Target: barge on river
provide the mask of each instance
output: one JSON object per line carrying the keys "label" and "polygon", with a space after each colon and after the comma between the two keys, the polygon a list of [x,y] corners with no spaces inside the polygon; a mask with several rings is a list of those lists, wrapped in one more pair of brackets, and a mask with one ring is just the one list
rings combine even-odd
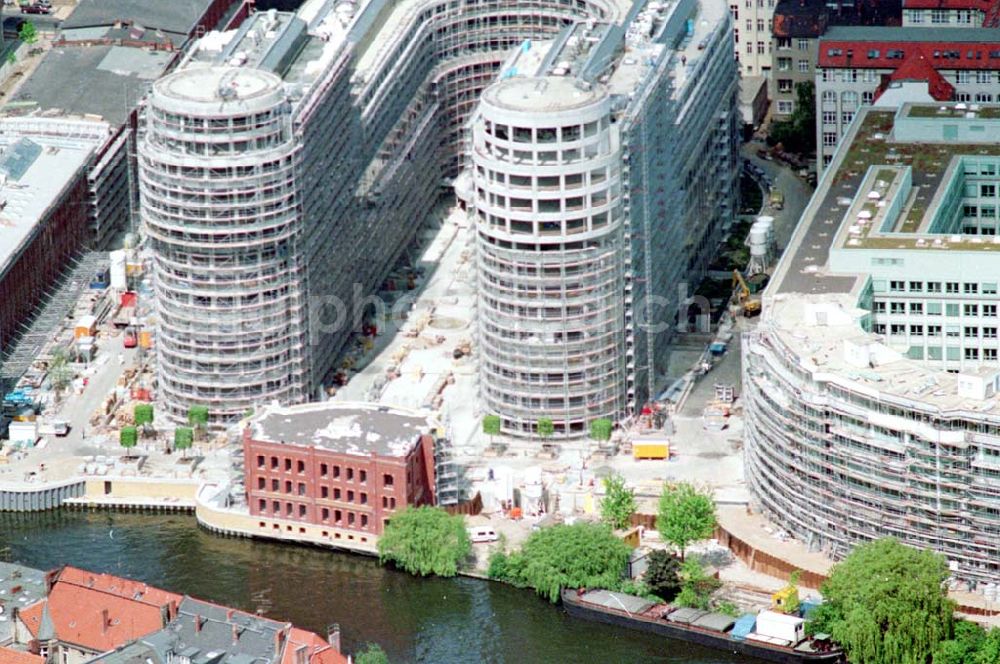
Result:
{"label": "barge on river", "polygon": [[738,619],[721,614],[686,608],[679,608],[664,604],[656,604],[635,596],[603,590],[582,591],[562,590],[562,603],[571,616],[649,632],[670,638],[691,642],[704,646],[782,664],[845,664],[846,659],[841,649],[823,637],[805,638],[795,642],[752,631],[757,618],[751,614]]}

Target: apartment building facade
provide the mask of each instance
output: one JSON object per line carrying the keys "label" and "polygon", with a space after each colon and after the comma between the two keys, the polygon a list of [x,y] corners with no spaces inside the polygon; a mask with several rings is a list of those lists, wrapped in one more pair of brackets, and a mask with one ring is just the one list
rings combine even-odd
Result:
{"label": "apartment building facade", "polygon": [[734,26],[735,56],[739,63],[740,77],[769,77],[772,69],[772,50],[773,46],[772,31],[776,0],[730,0],[729,7]]}
{"label": "apartment building facade", "polygon": [[1000,4],[990,0],[903,0],[902,23],[903,27],[997,27],[1000,23]]}
{"label": "apartment building facade", "polygon": [[1000,39],[995,30],[987,28],[918,28],[846,27],[836,26],[830,28],[821,40],[816,76],[817,164],[820,172],[829,164],[844,135],[860,108],[869,105],[893,86],[905,83],[919,83],[925,88],[922,101],[952,101],[981,104],[997,101],[1000,81]]}

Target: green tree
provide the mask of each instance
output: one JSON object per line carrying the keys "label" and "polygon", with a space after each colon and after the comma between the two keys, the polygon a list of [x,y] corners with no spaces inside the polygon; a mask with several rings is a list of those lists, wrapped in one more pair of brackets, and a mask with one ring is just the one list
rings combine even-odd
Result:
{"label": "green tree", "polygon": [[531,587],[540,595],[555,603],[559,600],[561,589],[582,587],[612,589],[620,587],[630,551],[629,547],[604,524],[580,522],[572,525],[561,524],[533,532],[520,551],[509,555],[498,553],[491,558],[489,573],[492,578],[523,587]]}
{"label": "green tree", "polygon": [[680,606],[708,610],[711,604],[711,596],[721,585],[719,580],[707,574],[703,566],[696,559],[683,561],[679,575],[681,580],[681,590],[674,600],[674,603]]}
{"label": "green tree", "polygon": [[73,377],[73,371],[69,364],[69,360],[65,349],[59,347],[54,350],[48,366],[48,372],[50,383],[57,397],[70,385]]}
{"label": "green tree", "polygon": [[353,661],[357,664],[389,664],[389,658],[383,649],[379,645],[372,643],[368,643],[362,650],[355,654]]}
{"label": "green tree", "polygon": [[125,426],[120,431],[119,441],[121,446],[128,452],[137,445],[138,437],[138,431],[136,427],[132,426]]}
{"label": "green tree", "polygon": [[600,508],[602,520],[614,529],[620,529],[625,528],[629,525],[631,516],[637,509],[634,490],[626,486],[624,478],[619,475],[613,475],[603,479],[605,495],[600,504]]}
{"label": "green tree", "polygon": [[952,634],[954,603],[947,598],[944,583],[949,575],[945,557],[930,551],[907,547],[891,537],[858,546],[840,563],[834,566],[829,577],[820,588],[826,602],[813,615],[810,630],[827,632],[843,647],[849,661],[876,664],[924,664],[940,644]]}
{"label": "green tree", "polygon": [[803,82],[796,85],[796,103],[792,114],[789,119],[772,123],[768,138],[771,144],[781,144],[785,151],[803,154],[814,152],[816,148],[815,85],[811,82]]}
{"label": "green tree", "polygon": [[31,46],[37,43],[38,39],[36,27],[31,21],[25,21],[18,30],[18,38],[26,45]]}
{"label": "green tree", "polygon": [[646,571],[643,578],[646,586],[650,592],[667,602],[672,602],[681,589],[681,581],[680,577],[681,563],[679,559],[665,550],[660,549],[652,551],[648,556]]}
{"label": "green tree", "polygon": [[380,561],[393,563],[400,568],[412,574],[424,576],[432,574],[449,577],[457,573],[459,563],[471,554],[471,544],[462,515],[449,515],[441,508],[425,506],[416,508],[410,507],[395,514],[386,527],[378,543]]}
{"label": "green tree", "polygon": [[590,422],[590,438],[596,441],[601,442],[610,440],[613,427],[613,424],[611,420],[606,418],[600,418]]}
{"label": "green tree", "polygon": [[663,540],[678,547],[683,562],[686,549],[691,543],[711,537],[716,527],[715,505],[710,490],[700,490],[688,482],[666,483],[660,498],[656,526]]}
{"label": "green tree", "polygon": [[186,451],[193,446],[193,429],[189,427],[179,427],[175,429],[174,436],[174,449],[181,450],[185,457],[186,455]]}
{"label": "green tree", "polygon": [[933,659],[933,664],[977,664],[980,651],[986,639],[986,632],[979,626],[966,620],[955,620],[953,634],[951,639],[940,642],[934,652]]}
{"label": "green tree", "polygon": [[979,645],[978,650],[973,660],[974,664],[1000,664],[1000,628],[993,627],[989,630]]}
{"label": "green tree", "polygon": [[490,436],[490,442],[492,446],[494,436],[499,435],[501,431],[501,418],[497,415],[485,415],[482,420],[482,429],[484,434]]}
{"label": "green tree", "polygon": [[544,439],[551,437],[554,433],[555,430],[554,423],[550,418],[540,418],[537,422],[536,426],[538,435]]}
{"label": "green tree", "polygon": [[139,403],[134,406],[134,412],[133,412],[135,424],[145,428],[153,424],[154,418],[154,409],[152,404],[146,403]]}
{"label": "green tree", "polygon": [[207,407],[202,405],[194,405],[189,407],[187,415],[188,423],[194,430],[200,440],[207,428],[209,417],[209,412]]}

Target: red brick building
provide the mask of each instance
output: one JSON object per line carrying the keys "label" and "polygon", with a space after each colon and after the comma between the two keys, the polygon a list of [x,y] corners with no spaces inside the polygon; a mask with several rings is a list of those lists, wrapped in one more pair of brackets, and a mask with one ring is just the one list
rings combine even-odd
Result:
{"label": "red brick building", "polygon": [[395,511],[409,505],[432,505],[435,501],[434,446],[438,428],[433,419],[420,413],[371,404],[326,403],[286,407],[272,407],[255,416],[244,434],[244,445],[247,500],[251,515],[327,527],[376,537],[381,534],[385,523]]}

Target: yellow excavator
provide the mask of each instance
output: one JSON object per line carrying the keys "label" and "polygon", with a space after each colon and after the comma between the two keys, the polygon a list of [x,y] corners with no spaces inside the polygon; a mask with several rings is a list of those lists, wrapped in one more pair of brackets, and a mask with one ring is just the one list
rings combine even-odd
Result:
{"label": "yellow excavator", "polygon": [[744,317],[750,318],[759,315],[761,311],[761,302],[759,296],[756,296],[747,283],[742,274],[738,269],[734,269],[733,274],[733,281],[734,299],[738,302],[742,309]]}

